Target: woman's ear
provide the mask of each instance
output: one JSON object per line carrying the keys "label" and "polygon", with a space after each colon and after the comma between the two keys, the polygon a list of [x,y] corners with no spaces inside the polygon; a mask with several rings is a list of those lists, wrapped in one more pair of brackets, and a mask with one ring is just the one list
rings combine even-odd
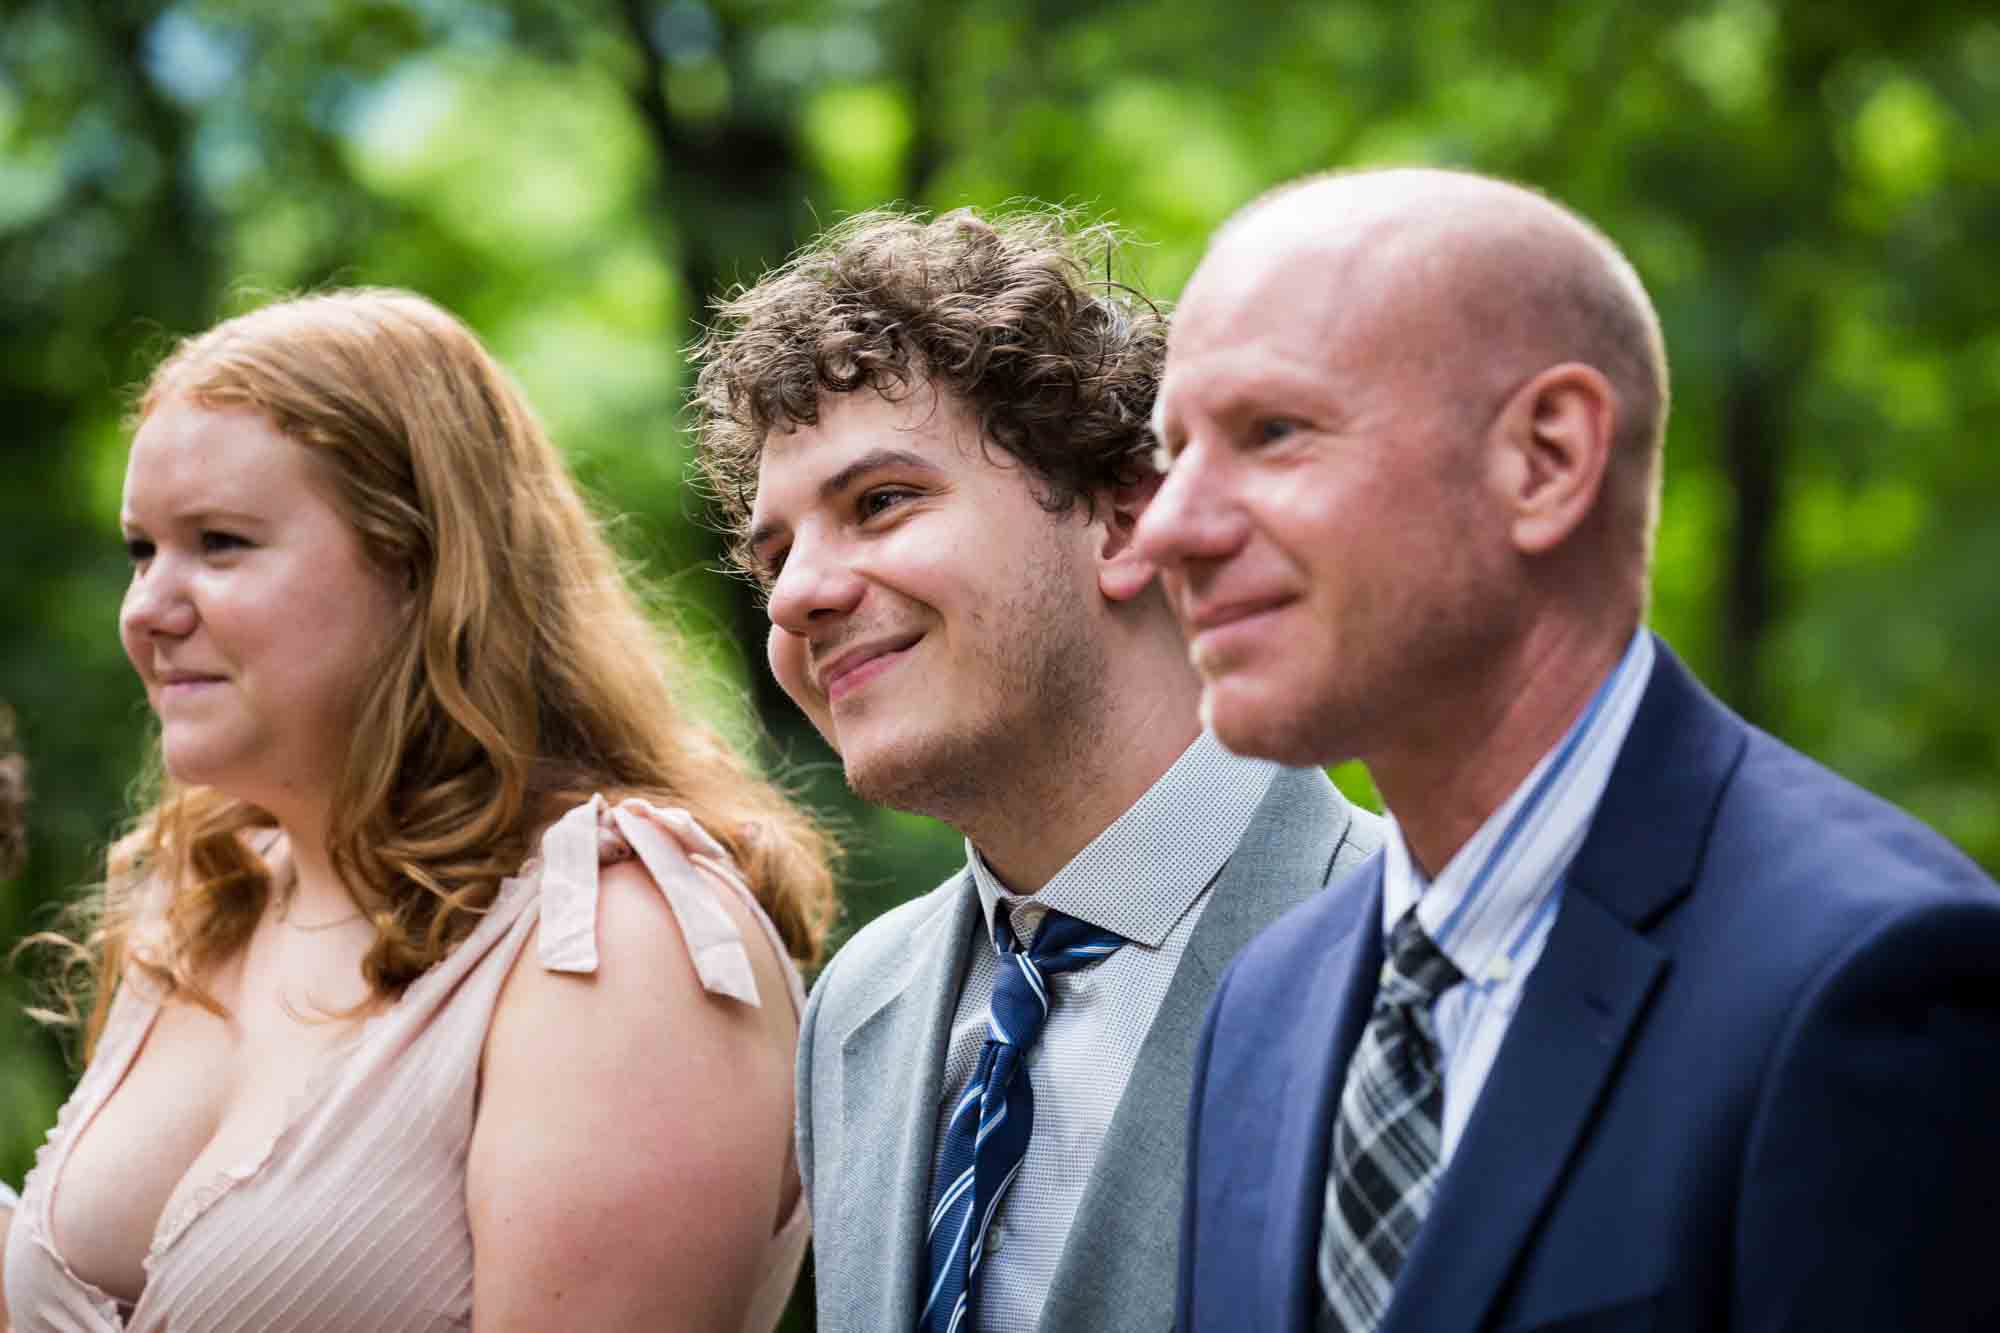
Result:
{"label": "woman's ear", "polygon": [[1149,472],[1137,481],[1100,491],[1096,498],[1101,534],[1098,554],[1100,591],[1111,603],[1124,603],[1138,597],[1152,582],[1157,566],[1139,557],[1134,548],[1133,533],[1144,510],[1163,480],[1157,473]]}

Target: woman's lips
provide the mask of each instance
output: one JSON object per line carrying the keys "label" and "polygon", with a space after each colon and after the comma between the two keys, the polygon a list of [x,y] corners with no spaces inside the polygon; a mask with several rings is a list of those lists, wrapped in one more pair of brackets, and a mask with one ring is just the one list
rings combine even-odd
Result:
{"label": "woman's lips", "polygon": [[184,674],[159,679],[158,688],[162,701],[192,698],[212,687],[223,683],[224,677]]}

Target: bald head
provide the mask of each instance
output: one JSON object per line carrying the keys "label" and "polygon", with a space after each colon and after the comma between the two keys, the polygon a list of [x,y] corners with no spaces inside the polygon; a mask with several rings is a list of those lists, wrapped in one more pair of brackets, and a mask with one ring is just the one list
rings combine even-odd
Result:
{"label": "bald head", "polygon": [[1481,425],[1521,385],[1550,366],[1579,362],[1600,371],[1615,392],[1615,426],[1605,488],[1606,520],[1620,546],[1645,568],[1656,518],[1660,452],[1668,400],[1667,370],[1658,318],[1631,264],[1599,230],[1544,196],[1513,184],[1468,173],[1423,167],[1319,175],[1279,187],[1242,209],[1218,232],[1181,308],[1182,320],[1208,297],[1239,298],[1247,281],[1301,303],[1322,302],[1324,330],[1395,349],[1395,358]]}
{"label": "bald head", "polygon": [[1134,551],[1157,568],[1202,676],[1205,719],[1232,750],[1299,764],[1365,758],[1394,808],[1454,780],[1469,736],[1493,743],[1499,790],[1474,792],[1467,808],[1500,798],[1560,732],[1630,642],[1642,615],[1665,384],[1657,323],[1631,267],[1587,224],[1533,192],[1481,177],[1427,169],[1317,177],[1262,198],[1220,231],[1176,309],[1155,417],[1164,474],[1133,535]]}

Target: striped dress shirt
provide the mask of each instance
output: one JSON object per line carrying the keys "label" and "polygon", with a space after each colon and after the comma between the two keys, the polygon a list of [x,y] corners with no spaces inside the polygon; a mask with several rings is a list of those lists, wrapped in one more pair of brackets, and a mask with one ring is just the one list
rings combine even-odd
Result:
{"label": "striped dress shirt", "polygon": [[[1103,1139],[1217,875],[1236,848],[1279,771],[1277,764],[1233,756],[1204,731],[1144,795],[1033,896],[1018,895],[1004,886],[968,842],[967,853],[987,933],[973,942],[946,1055],[937,1142],[940,1158],[950,1111],[966,1087],[984,1042],[997,965],[989,929],[1003,903],[1019,940],[1030,941],[1050,908],[1122,935],[1128,942],[1102,964],[1049,978],[1053,1001],[1042,1037],[1024,1063],[1034,1087],[1034,1125],[1022,1165],[988,1233],[973,1321],[981,1333],[1030,1333],[1035,1329]],[[1178,1219],[1160,1218],[1161,1235],[1171,1242]]]}
{"label": "striped dress shirt", "polygon": [[1563,876],[1581,846],[1637,710],[1657,654],[1651,637],[1642,627],[1569,730],[1432,880],[1422,875],[1391,812],[1385,836],[1383,939],[1414,902],[1423,928],[1467,979],[1441,996],[1434,1009],[1445,1082],[1441,1161],[1447,1165],[1481,1092],[1560,907]]}

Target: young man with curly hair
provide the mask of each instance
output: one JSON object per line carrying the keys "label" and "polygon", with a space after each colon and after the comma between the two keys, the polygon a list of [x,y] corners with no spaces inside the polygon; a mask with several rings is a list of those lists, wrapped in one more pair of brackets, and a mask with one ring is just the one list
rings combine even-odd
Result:
{"label": "young man with curly hair", "polygon": [[1200,724],[1200,686],[1171,613],[1130,537],[1156,482],[1143,462],[1166,336],[1163,316],[1139,294],[1106,278],[1117,237],[1045,209],[1005,216],[868,214],[849,220],[722,308],[697,356],[700,459],[726,516],[739,560],[768,592],[772,671],[842,757],[849,785],[865,798],[942,819],[967,837],[966,870],[863,928],[820,977],[800,1033],[799,1142],[816,1229],[818,1326],[824,1330],[1163,1329],[1171,1319],[1186,1098],[1198,1022],[1224,964],[1253,932],[1379,844],[1377,821],[1344,801],[1322,773],[1231,757]]}

